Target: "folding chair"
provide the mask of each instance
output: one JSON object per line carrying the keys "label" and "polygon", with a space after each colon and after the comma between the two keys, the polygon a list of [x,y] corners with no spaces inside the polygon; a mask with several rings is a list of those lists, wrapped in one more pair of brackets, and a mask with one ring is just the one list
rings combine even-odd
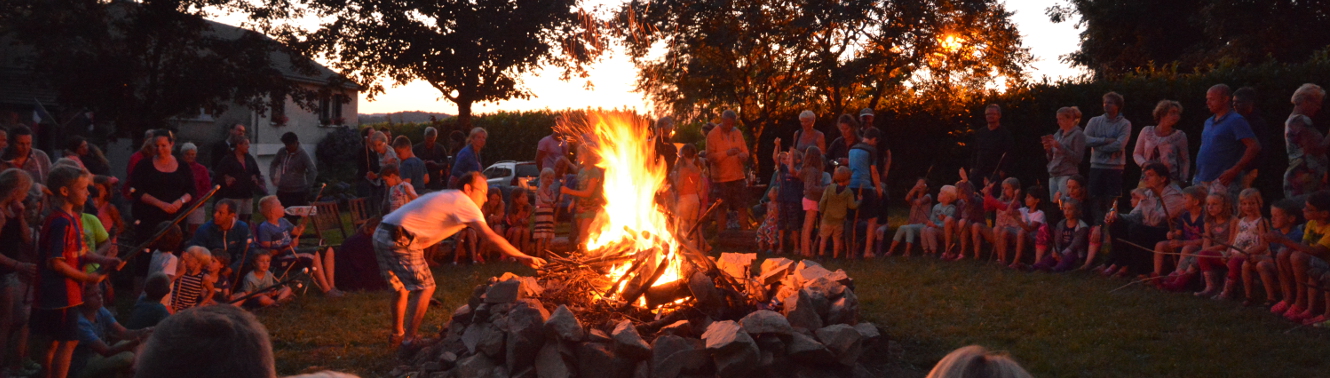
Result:
{"label": "folding chair", "polygon": [[310,217],[313,222],[314,229],[316,234],[320,240],[326,239],[323,231],[334,230],[340,231],[343,241],[348,237],[338,209],[337,202],[333,201],[317,202],[312,204],[316,209],[316,214]]}
{"label": "folding chair", "polygon": [[369,198],[356,198],[348,201],[348,207],[350,212],[353,225],[353,231],[358,231],[362,225],[375,216],[372,212],[369,205]]}

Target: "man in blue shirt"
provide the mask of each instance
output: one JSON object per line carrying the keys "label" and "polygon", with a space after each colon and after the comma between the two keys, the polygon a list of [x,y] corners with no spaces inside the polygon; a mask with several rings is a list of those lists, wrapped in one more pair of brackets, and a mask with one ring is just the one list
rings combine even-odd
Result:
{"label": "man in blue shirt", "polygon": [[235,201],[224,199],[217,202],[214,206],[214,219],[204,224],[197,230],[186,246],[200,246],[213,251],[221,249],[231,258],[233,268],[239,270],[252,256],[248,255],[249,245],[252,241],[249,226],[244,222],[238,219],[235,212]]}
{"label": "man in blue shirt", "polygon": [[1207,108],[1215,115],[1206,120],[1202,134],[1202,142],[1196,159],[1197,169],[1192,183],[1196,185],[1207,185],[1212,192],[1235,192],[1243,187],[1237,179],[1246,167],[1253,162],[1261,148],[1247,121],[1232,109],[1232,91],[1226,84],[1215,84],[1206,93]]}

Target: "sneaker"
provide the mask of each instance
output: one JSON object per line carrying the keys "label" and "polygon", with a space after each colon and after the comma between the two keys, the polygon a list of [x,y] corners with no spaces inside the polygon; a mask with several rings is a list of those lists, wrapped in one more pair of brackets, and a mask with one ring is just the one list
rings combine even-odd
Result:
{"label": "sneaker", "polygon": [[1304,325],[1313,325],[1326,322],[1329,319],[1324,315],[1317,316],[1308,318],[1301,323]]}
{"label": "sneaker", "polygon": [[1285,301],[1281,301],[1271,307],[1270,312],[1277,314],[1281,314],[1289,309],[1289,303]]}

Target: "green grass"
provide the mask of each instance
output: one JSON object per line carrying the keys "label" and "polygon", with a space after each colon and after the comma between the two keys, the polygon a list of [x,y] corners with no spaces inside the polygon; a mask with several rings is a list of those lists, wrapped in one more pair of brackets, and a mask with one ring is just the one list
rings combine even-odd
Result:
{"label": "green grass", "polygon": [[[946,263],[926,258],[831,263],[831,268],[845,268],[855,280],[863,319],[881,325],[900,347],[888,364],[901,374],[923,376],[946,352],[971,343],[1009,352],[1036,376],[1053,377],[1279,376],[1284,377],[1326,376],[1330,370],[1330,331],[1293,325],[1262,310],[1241,308],[1237,303],[1198,299],[1189,295],[1172,294],[1137,286],[1109,293],[1128,281],[1073,274],[1022,273],[976,262]],[[335,301],[312,293],[287,306],[261,311],[259,317],[272,334],[279,372],[286,375],[325,368],[378,377],[394,368],[394,353],[385,347],[388,334],[388,293],[354,293]],[[529,270],[513,264],[492,264],[479,266],[447,267],[435,271],[439,286],[436,296],[445,306],[431,309],[422,331],[426,334],[437,332],[453,309],[465,301],[473,286],[510,269],[529,275]]]}

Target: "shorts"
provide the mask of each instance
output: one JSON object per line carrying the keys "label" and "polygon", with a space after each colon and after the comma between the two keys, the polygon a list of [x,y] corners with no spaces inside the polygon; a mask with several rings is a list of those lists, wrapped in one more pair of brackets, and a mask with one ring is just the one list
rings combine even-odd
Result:
{"label": "shorts", "polygon": [[[835,222],[834,224],[830,224],[823,222],[819,229],[819,234],[823,239],[836,240],[843,238],[844,230],[844,222]],[[833,238],[835,239],[828,239]]]}
{"label": "shorts", "polygon": [[860,221],[876,221],[880,217],[881,205],[876,191],[871,188],[864,188],[861,192],[859,188],[849,188],[858,195],[861,195],[860,199],[860,203],[858,207],[855,211],[857,215],[850,218],[856,218]]}
{"label": "shorts", "polygon": [[188,215],[186,219],[186,224],[191,225],[202,225],[205,221],[207,211],[204,206],[200,206]]}
{"label": "shorts", "polygon": [[1123,184],[1123,169],[1091,168],[1088,176],[1089,186],[1089,196],[1098,198],[1121,197]]}
{"label": "shorts", "polygon": [[30,327],[32,334],[49,336],[55,341],[79,341],[78,317],[80,316],[77,305],[61,309],[33,309],[30,321]]}
{"label": "shorts", "polygon": [[802,209],[805,211],[819,211],[819,201],[806,198],[801,199]]}
{"label": "shorts", "polygon": [[1308,265],[1309,269],[1324,271],[1330,270],[1330,262],[1327,262],[1327,260],[1317,257],[1308,255]]}
{"label": "shorts", "polygon": [[376,257],[381,275],[394,290],[417,291],[436,286],[431,272],[425,260],[423,249],[414,245],[414,235],[407,231],[397,226],[385,223],[381,223],[374,233],[373,242]]}
{"label": "shorts", "polygon": [[745,180],[735,180],[733,181],[718,183],[716,185],[718,192],[718,198],[723,201],[722,209],[728,209],[736,211],[741,211],[747,208],[747,186]]}
{"label": "shorts", "polygon": [[800,231],[802,230],[805,213],[802,210],[800,202],[778,202],[780,208],[779,212],[778,227],[779,231]]}
{"label": "shorts", "polygon": [[1048,226],[1045,224],[1039,227],[1036,232],[1034,236],[1035,242],[1035,246],[1041,248],[1045,248],[1049,246],[1050,238]]}

